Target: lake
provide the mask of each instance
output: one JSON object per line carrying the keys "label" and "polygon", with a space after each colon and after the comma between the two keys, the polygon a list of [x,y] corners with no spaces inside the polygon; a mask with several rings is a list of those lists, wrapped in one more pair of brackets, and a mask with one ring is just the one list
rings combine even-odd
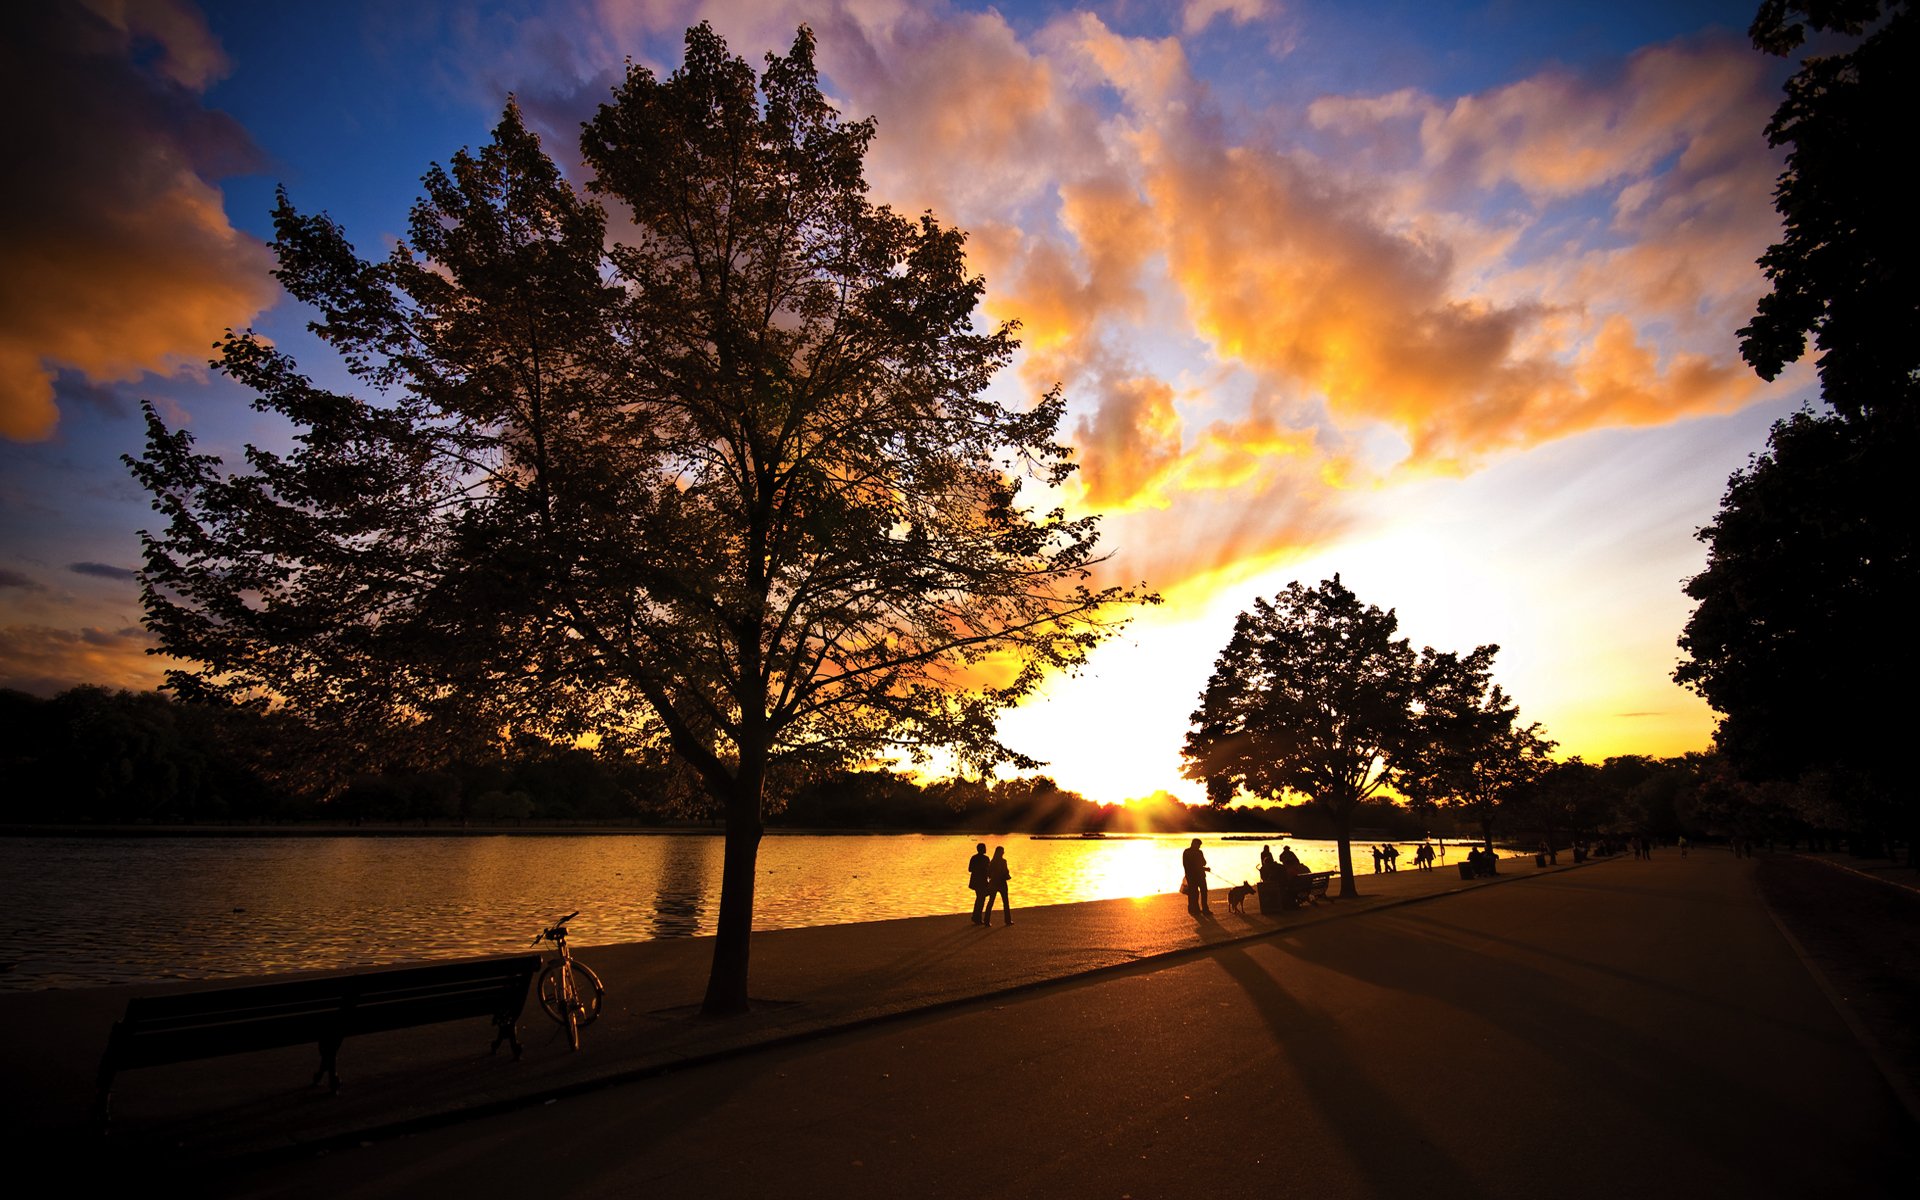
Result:
{"label": "lake", "polygon": [[[716,920],[723,843],[717,835],[678,833],[478,836],[0,837],[0,992],[223,977],[522,951],[549,920],[578,908],[571,941],[585,945],[711,934]],[[1014,907],[1169,893],[1177,888],[1188,834],[1060,840],[954,834],[768,834],[759,851],[755,928],[787,928],[968,911],[966,863],[977,840],[1007,847]],[[1202,836],[1209,863],[1220,886],[1256,878],[1260,843]],[[1294,839],[1289,843],[1312,870],[1335,869],[1335,843]],[[1371,870],[1362,847],[1355,846],[1357,868]]]}

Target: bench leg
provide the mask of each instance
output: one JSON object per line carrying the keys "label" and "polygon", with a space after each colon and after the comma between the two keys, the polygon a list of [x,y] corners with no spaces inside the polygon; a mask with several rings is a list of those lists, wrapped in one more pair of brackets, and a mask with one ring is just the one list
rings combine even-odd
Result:
{"label": "bench leg", "polygon": [[496,1053],[503,1040],[510,1043],[513,1058],[516,1062],[521,1058],[522,1048],[517,1036],[517,1026],[515,1021],[504,1017],[496,1017],[497,1034],[490,1049],[490,1054]]}
{"label": "bench leg", "polygon": [[321,1062],[313,1077],[311,1086],[319,1086],[323,1076],[329,1080],[331,1093],[337,1094],[340,1088],[340,1081],[337,1070],[337,1054],[343,1039],[339,1037],[332,1037],[323,1040],[319,1045],[321,1056]]}
{"label": "bench leg", "polygon": [[110,1105],[111,1089],[117,1073],[111,1047],[104,1057],[96,1075],[96,1096],[94,1106],[94,1117],[98,1131],[104,1136],[110,1129]]}

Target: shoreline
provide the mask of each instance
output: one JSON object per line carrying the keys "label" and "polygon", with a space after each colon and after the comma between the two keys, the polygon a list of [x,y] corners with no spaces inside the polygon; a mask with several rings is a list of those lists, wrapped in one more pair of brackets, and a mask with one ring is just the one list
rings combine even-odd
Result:
{"label": "shoreline", "polygon": [[[187,824],[117,825],[54,824],[38,825],[0,824],[0,838],[234,838],[267,837],[309,838],[330,837],[403,838],[448,837],[682,836],[725,837],[720,826],[611,825],[600,823],[575,825],[388,825],[256,824],[200,825]],[[1016,840],[1032,839],[1099,842],[1157,838],[1193,837],[1222,842],[1270,841],[1335,842],[1335,838],[1276,833],[1180,830],[1113,833],[1101,837],[1028,831],[819,827],[769,827],[762,836],[858,837],[945,836]],[[1372,844],[1417,845],[1424,839],[1451,846],[1477,845],[1478,837],[1422,838],[1350,838],[1355,848]],[[1495,848],[1517,854],[1531,853],[1512,841],[1496,837]]]}
{"label": "shoreline", "polygon": [[[696,1016],[712,953],[712,936],[580,946],[576,954],[607,982],[607,1005],[574,1055],[560,1030],[531,1005],[521,1018],[526,1057],[517,1063],[487,1055],[484,1023],[460,1022],[348,1040],[340,1061],[353,1086],[336,1098],[308,1092],[312,1047],[271,1051],[128,1073],[115,1086],[114,1109],[127,1146],[173,1145],[188,1160],[344,1144],[406,1128],[530,1104],[830,1033],[1079,979],[1172,961],[1333,921],[1586,867],[1537,867],[1513,859],[1512,870],[1470,883],[1442,871],[1363,878],[1364,895],[1278,915],[1228,912],[1219,890],[1213,917],[1192,918],[1177,894],[1020,908],[1016,924],[984,929],[970,925],[965,912],[760,932],[754,935],[753,1013],[718,1023]],[[17,1085],[0,1094],[0,1117],[11,1130],[49,1136],[81,1135],[92,1109],[94,1072],[112,1026],[132,996],[205,990],[207,980],[0,993],[0,1067]],[[217,981],[216,988],[288,977],[282,973]]]}

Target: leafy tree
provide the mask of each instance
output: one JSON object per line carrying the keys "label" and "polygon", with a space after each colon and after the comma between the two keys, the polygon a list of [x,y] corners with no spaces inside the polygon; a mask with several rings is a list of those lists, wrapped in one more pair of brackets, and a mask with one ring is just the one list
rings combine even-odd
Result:
{"label": "leafy tree", "polygon": [[1517,725],[1518,710],[1489,676],[1497,646],[1485,645],[1464,656],[1426,649],[1421,658],[1417,729],[1395,778],[1396,788],[1409,797],[1433,806],[1453,809],[1479,828],[1485,847],[1492,849],[1493,828],[1502,808],[1529,788],[1549,765],[1554,742],[1545,737],[1539,724]]}
{"label": "leafy tree", "polygon": [[745,1010],[757,845],[777,781],[905,750],[949,746],[963,763],[1030,762],[997,741],[993,717],[1054,669],[1073,669],[1113,627],[1112,606],[1136,595],[1087,583],[1097,559],[1095,522],[1027,504],[1022,481],[1058,486],[1074,467],[1055,437],[1062,397],[1007,408],[982,393],[1017,345],[1011,329],[975,326],[982,281],[966,272],[963,233],[872,204],[861,173],[874,124],[841,119],[819,90],[808,31],[757,75],[704,24],[687,32],[685,64],[665,80],[636,65],[584,130],[590,191],[620,210],[616,242],[599,205],[574,193],[510,103],[489,145],[428,171],[407,240],[382,262],[360,259],[336,224],[281,203],[275,215],[279,279],[320,317],[311,327],[356,377],[351,394],[316,387],[288,356],[249,332],[228,335],[216,364],[298,430],[289,452],[249,447],[244,469],[230,471],[149,412],[149,448],[133,467],[168,524],[145,538],[148,618],[165,652],[190,663],[170,677],[183,693],[275,698],[335,727],[534,732],[561,742],[590,731],[638,745],[660,732],[724,813],[727,851],[706,1013]]}
{"label": "leafy tree", "polygon": [[1893,797],[1906,795],[1889,749],[1907,741],[1906,713],[1888,698],[1904,694],[1920,669],[1920,650],[1910,632],[1911,613],[1920,607],[1920,561],[1916,560],[1910,499],[1902,495],[1911,464],[1898,450],[1902,440],[1875,435],[1858,422],[1801,411],[1774,426],[1767,451],[1733,476],[1716,518],[1697,534],[1709,547],[1707,566],[1684,586],[1697,605],[1678,642],[1685,655],[1674,678],[1699,693],[1721,716],[1715,742],[1745,779],[1792,782],[1813,771],[1859,778],[1857,816],[1883,827],[1901,820],[1891,809]]}
{"label": "leafy tree", "polygon": [[1849,417],[1897,411],[1911,424],[1920,383],[1920,340],[1911,335],[1920,324],[1920,229],[1915,225],[1911,190],[1888,160],[1910,146],[1912,114],[1920,110],[1920,23],[1903,0],[1765,0],[1748,32],[1756,48],[1783,57],[1803,47],[1809,30],[1858,40],[1848,52],[1808,56],[1786,84],[1786,94],[1767,129],[1770,145],[1790,147],[1775,195],[1785,234],[1760,260],[1773,287],[1741,334],[1743,356],[1763,378],[1772,379],[1804,353],[1808,333],[1818,347],[1823,393],[1836,410]]}
{"label": "leafy tree", "polygon": [[1850,49],[1804,58],[1767,130],[1773,145],[1791,147],[1775,196],[1786,236],[1760,260],[1774,286],[1741,334],[1743,355],[1769,380],[1802,355],[1810,332],[1819,350],[1823,397],[1836,416],[1801,412],[1773,426],[1766,452],[1733,476],[1715,521],[1698,533],[1709,548],[1708,567],[1685,586],[1698,605],[1683,634],[1676,679],[1697,691],[1724,717],[1715,738],[1743,781],[1785,784],[1813,778],[1849,828],[1881,835],[1904,827],[1911,847],[1920,841],[1920,810],[1894,777],[1887,748],[1905,740],[1887,700],[1911,684],[1916,642],[1905,632],[1920,591],[1908,475],[1920,447],[1920,354],[1911,333],[1920,317],[1920,241],[1906,187],[1886,166],[1887,156],[1908,144],[1910,114],[1920,105],[1920,24],[1904,0],[1766,0],[1749,31],[1756,48],[1780,56],[1802,49],[1810,30]]}
{"label": "leafy tree", "polygon": [[1186,776],[1206,783],[1211,804],[1222,808],[1241,793],[1271,802],[1304,795],[1332,821],[1338,843],[1342,898],[1356,895],[1349,834],[1355,808],[1387,786],[1395,764],[1404,761],[1417,734],[1414,704],[1419,685],[1418,661],[1406,638],[1396,638],[1396,614],[1362,603],[1336,576],[1312,589],[1296,581],[1271,601],[1256,599],[1252,610],[1241,614],[1207,684],[1183,748]]}

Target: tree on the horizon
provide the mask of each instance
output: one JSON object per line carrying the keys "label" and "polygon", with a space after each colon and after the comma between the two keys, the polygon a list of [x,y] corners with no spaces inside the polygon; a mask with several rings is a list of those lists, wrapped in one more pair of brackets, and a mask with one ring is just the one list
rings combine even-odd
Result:
{"label": "tree on the horizon", "polygon": [[1520,726],[1517,708],[1491,677],[1491,665],[1498,646],[1484,645],[1465,655],[1424,649],[1420,660],[1417,727],[1394,774],[1394,788],[1418,804],[1450,810],[1479,828],[1484,848],[1492,850],[1494,826],[1504,808],[1534,783],[1551,762],[1549,755],[1555,746],[1538,723]]}
{"label": "tree on the horizon", "polygon": [[842,119],[819,89],[808,30],[757,73],[704,24],[687,31],[685,63],[665,80],[636,65],[583,131],[589,190],[619,210],[615,241],[599,204],[576,194],[510,103],[489,145],[428,171],[407,240],[383,260],[362,260],[330,219],[299,213],[283,195],[275,217],[278,279],[320,315],[311,330],[346,363],[357,390],[332,392],[303,376],[292,357],[251,332],[228,335],[216,365],[296,430],[291,450],[248,448],[244,467],[230,470],[148,409],[149,449],[131,465],[167,524],[144,538],[147,615],[182,694],[286,703],[318,723],[410,729],[438,720],[463,729],[666,740],[724,814],[726,857],[706,1013],[745,1010],[757,848],[776,781],[940,746],[962,763],[1038,765],[998,741],[994,716],[1055,670],[1075,668],[1115,626],[1113,606],[1144,596],[1094,584],[1097,522],[1034,506],[1022,483],[1057,488],[1075,467],[1055,435],[1064,404],[1057,390],[1028,407],[1004,406],[983,392],[1017,346],[1012,327],[975,324],[983,282],[967,272],[962,232],[871,203],[862,171],[874,123]]}
{"label": "tree on the horizon", "polygon": [[1239,614],[1231,638],[1217,659],[1183,747],[1185,776],[1205,783],[1212,806],[1224,807],[1241,794],[1272,803],[1303,795],[1331,820],[1337,841],[1342,897],[1357,896],[1349,837],[1355,808],[1387,787],[1396,764],[1405,761],[1417,728],[1414,706],[1419,686],[1418,660],[1407,639],[1395,637],[1398,625],[1394,612],[1363,603],[1336,575],[1311,589],[1296,581],[1270,601],[1256,598],[1252,610]]}

